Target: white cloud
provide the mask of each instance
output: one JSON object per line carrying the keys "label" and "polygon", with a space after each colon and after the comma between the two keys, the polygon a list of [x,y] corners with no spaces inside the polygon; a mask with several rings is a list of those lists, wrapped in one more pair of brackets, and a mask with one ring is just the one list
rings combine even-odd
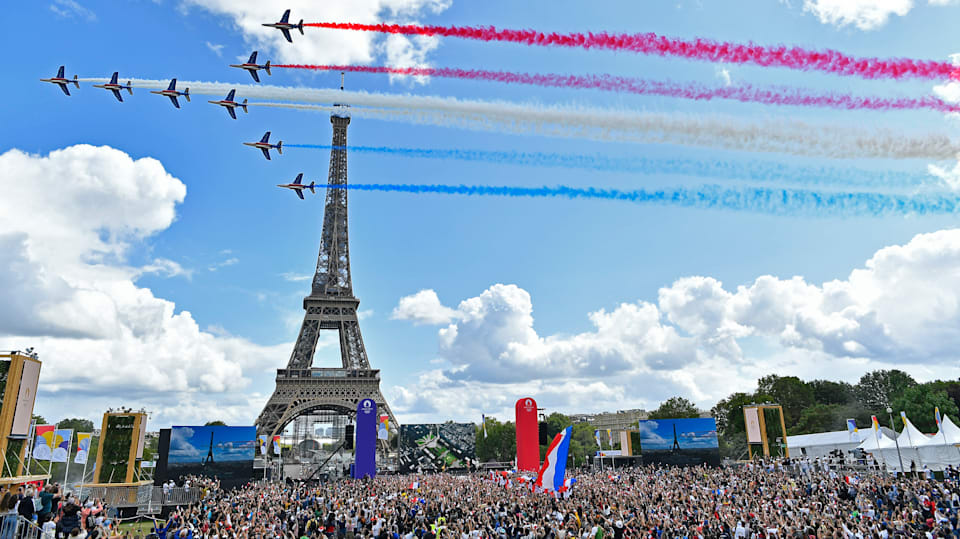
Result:
{"label": "white cloud", "polygon": [[297,282],[310,280],[313,278],[313,274],[300,274],[292,272],[285,272],[280,275],[284,280],[292,282]]}
{"label": "white cloud", "polygon": [[[35,347],[44,363],[36,410],[54,419],[65,410],[93,419],[121,399],[125,406],[148,408],[160,423],[206,420],[213,408],[227,420],[250,423],[265,400],[259,392],[273,389],[253,384],[289,352],[289,345],[262,347],[241,338],[201,331],[190,313],[136,285],[136,278],[147,272],[169,276],[189,274],[178,263],[160,258],[143,267],[131,267],[124,262],[130,247],[167,228],[174,222],[176,205],[186,197],[184,183],[168,174],[159,162],[150,158],[135,159],[114,148],[77,145],[39,156],[12,149],[0,155],[0,192],[4,192],[5,210],[0,215],[0,247],[6,255],[0,262],[0,327],[5,348]],[[58,196],[51,197],[44,187],[50,178],[65,178],[58,186]]]}
{"label": "white cloud", "polygon": [[450,6],[452,0],[354,0],[350,2],[315,2],[311,0],[291,0],[281,5],[259,0],[183,0],[182,6],[196,6],[217,14],[227,16],[240,31],[249,47],[260,50],[265,60],[272,53],[274,63],[352,64],[373,62],[379,52],[385,56],[387,64],[395,66],[422,65],[426,54],[437,46],[437,38],[409,38],[405,36],[390,36],[386,38],[375,33],[312,29],[306,29],[304,36],[292,30],[294,44],[287,43],[279,30],[263,27],[262,23],[278,21],[285,7],[291,9],[290,21],[295,23],[302,19],[308,21],[338,21],[362,23],[394,22],[401,23],[413,23],[421,16],[440,13]]}
{"label": "white cloud", "polygon": [[226,259],[219,262],[213,264],[208,267],[208,271],[214,272],[223,267],[228,267],[239,263],[239,259],[235,257],[231,257]]}
{"label": "white cloud", "polygon": [[872,30],[885,25],[891,15],[904,16],[913,8],[913,0],[804,0],[804,11],[812,12],[822,23],[841,27],[853,25],[862,30]]}
{"label": "white cloud", "polygon": [[435,291],[431,290],[421,290],[415,294],[401,298],[397,306],[391,314],[391,319],[404,320],[409,320],[417,324],[440,324],[449,323],[456,315],[456,311],[442,305]]}
{"label": "white cloud", "polygon": [[[415,384],[394,389],[396,411],[422,419],[438,419],[455,407],[467,407],[462,414],[508,413],[516,397],[550,398],[552,409],[569,412],[656,406],[660,401],[676,394],[690,398],[705,408],[736,390],[752,390],[758,377],[772,373],[855,381],[863,372],[895,365],[921,379],[958,377],[960,371],[955,352],[960,345],[960,228],[918,235],[906,244],[883,248],[845,278],[815,285],[798,276],[787,279],[765,276],[731,290],[714,278],[698,276],[681,278],[659,291],[657,304],[640,301],[588,314],[594,328],[574,335],[541,335],[534,329],[533,306],[529,293],[513,285],[496,284],[476,297],[463,300],[453,312],[438,318],[439,359],[449,368],[424,372]],[[763,341],[762,355],[746,354],[740,347],[745,338]],[[433,291],[419,293],[435,309],[442,308]],[[409,316],[410,320],[423,323],[428,317]]]}
{"label": "white cloud", "polygon": [[91,22],[96,21],[97,18],[95,13],[74,0],[54,0],[53,4],[49,4],[49,9],[57,15],[68,18],[79,17]]}
{"label": "white cloud", "polygon": [[716,76],[722,80],[725,86],[731,86],[732,82],[731,76],[729,70],[725,68],[716,68]]}
{"label": "white cloud", "polygon": [[205,42],[206,47],[214,53],[219,57],[222,57],[222,50],[225,46],[221,44],[214,44],[208,41]]}
{"label": "white cloud", "polygon": [[140,273],[143,274],[151,273],[166,277],[172,277],[183,276],[188,279],[192,278],[193,270],[184,268],[177,262],[163,258],[156,258],[149,264],[140,268]]}

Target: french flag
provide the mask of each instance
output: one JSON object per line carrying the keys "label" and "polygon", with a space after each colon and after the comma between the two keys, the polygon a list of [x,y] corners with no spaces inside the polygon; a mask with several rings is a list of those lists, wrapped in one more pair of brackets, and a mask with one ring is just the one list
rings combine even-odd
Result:
{"label": "french flag", "polygon": [[564,485],[565,471],[572,429],[572,426],[569,426],[555,436],[548,449],[543,464],[538,474],[535,485],[546,491],[559,491]]}

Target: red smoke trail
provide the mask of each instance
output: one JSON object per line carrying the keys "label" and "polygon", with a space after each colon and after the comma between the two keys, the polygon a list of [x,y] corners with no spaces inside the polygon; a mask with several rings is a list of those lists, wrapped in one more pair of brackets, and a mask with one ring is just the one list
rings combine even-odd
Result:
{"label": "red smoke trail", "polygon": [[950,63],[899,58],[886,59],[853,57],[834,50],[810,50],[798,47],[775,46],[766,47],[750,43],[742,44],[699,39],[687,40],[666,37],[651,33],[633,34],[581,33],[562,34],[552,33],[547,34],[531,30],[501,30],[494,27],[474,27],[343,23],[324,22],[303,24],[310,27],[411,35],[432,35],[488,41],[509,42],[530,45],[571,47],[589,49],[624,50],[644,54],[678,57],[695,60],[821,71],[835,74],[856,76],[868,79],[960,79],[960,71]]}
{"label": "red smoke trail", "polygon": [[536,74],[480,70],[468,70],[449,68],[398,68],[382,66],[357,66],[278,64],[271,67],[417,76],[429,76],[567,88],[590,89],[697,100],[723,99],[774,105],[811,106],[856,110],[895,110],[928,109],[943,113],[960,112],[960,106],[950,104],[931,96],[919,98],[894,98],[810,93],[801,89],[782,87],[758,88],[751,86],[708,87],[703,85],[678,83],[621,77],[610,75],[590,75],[582,76],[551,74]]}

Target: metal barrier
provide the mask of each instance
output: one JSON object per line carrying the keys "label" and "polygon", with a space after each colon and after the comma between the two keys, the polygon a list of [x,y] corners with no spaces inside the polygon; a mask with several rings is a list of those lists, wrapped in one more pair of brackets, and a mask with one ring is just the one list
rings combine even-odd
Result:
{"label": "metal barrier", "polygon": [[3,515],[0,525],[0,539],[40,539],[42,536],[42,530],[34,523],[18,515]]}
{"label": "metal barrier", "polygon": [[150,485],[135,486],[111,487],[105,486],[83,487],[83,498],[99,499],[111,507],[137,507],[138,514],[152,514],[159,513],[163,505],[189,505],[199,501],[201,489],[194,487],[177,487],[164,491],[163,487]]}

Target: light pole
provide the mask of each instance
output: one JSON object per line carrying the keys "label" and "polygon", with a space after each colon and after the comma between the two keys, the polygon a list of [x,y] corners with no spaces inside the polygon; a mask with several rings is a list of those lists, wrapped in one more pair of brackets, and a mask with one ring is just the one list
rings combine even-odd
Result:
{"label": "light pole", "polygon": [[892,415],[892,408],[888,406],[886,409],[890,420],[891,426],[894,432],[894,438],[898,455],[898,458],[900,466],[900,472],[906,474],[903,466],[902,457],[898,441],[898,437],[895,428],[894,421]]}

